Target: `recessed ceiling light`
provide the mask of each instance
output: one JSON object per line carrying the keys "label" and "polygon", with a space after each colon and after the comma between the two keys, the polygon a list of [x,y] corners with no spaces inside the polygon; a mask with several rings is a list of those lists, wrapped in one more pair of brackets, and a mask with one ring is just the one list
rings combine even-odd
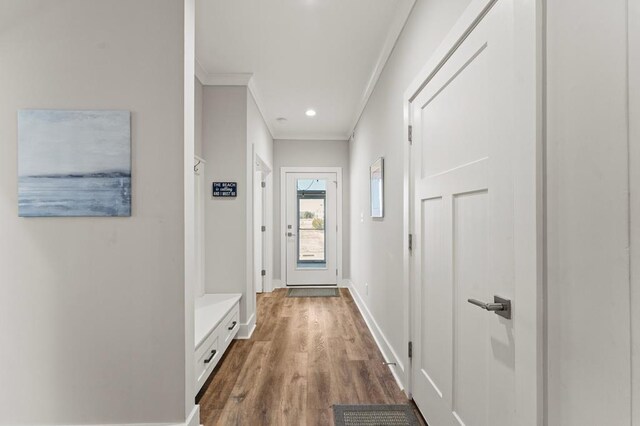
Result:
{"label": "recessed ceiling light", "polygon": [[312,117],[316,116],[316,111],[312,109],[308,109],[305,113],[308,117]]}

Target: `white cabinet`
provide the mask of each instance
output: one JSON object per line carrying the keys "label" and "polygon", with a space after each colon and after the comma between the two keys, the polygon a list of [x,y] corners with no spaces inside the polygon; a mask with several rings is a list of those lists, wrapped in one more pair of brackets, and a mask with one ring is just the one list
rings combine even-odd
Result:
{"label": "white cabinet", "polygon": [[195,308],[195,354],[194,359],[195,363],[196,393],[199,391],[217,364],[239,330],[239,302],[242,294],[206,294],[196,299]]}

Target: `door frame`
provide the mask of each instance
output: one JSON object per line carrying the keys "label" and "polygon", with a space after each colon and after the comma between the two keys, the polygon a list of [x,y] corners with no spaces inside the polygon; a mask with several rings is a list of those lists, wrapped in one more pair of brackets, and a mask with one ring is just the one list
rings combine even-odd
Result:
{"label": "door frame", "polygon": [[[287,245],[286,234],[286,177],[287,173],[336,173],[337,181],[336,201],[337,205],[336,219],[338,228],[337,233],[336,259],[338,272],[336,284],[338,287],[342,286],[343,278],[343,198],[342,171],[342,167],[280,167],[280,228],[281,250],[281,279],[283,287],[287,287],[286,272],[286,249]],[[299,288],[305,286],[295,286]]]}
{"label": "door frame", "polygon": [[256,154],[256,170],[254,173],[254,181],[253,228],[253,259],[254,290],[257,294],[264,293],[265,281],[266,276],[262,276],[262,270],[265,270],[264,257],[264,241],[266,238],[265,232],[262,231],[261,227],[264,226],[264,189],[262,184],[265,180],[264,172],[260,168],[261,164],[258,156]]}
{"label": "door frame", "polygon": [[[527,319],[527,323],[535,326],[535,342],[529,345],[519,344],[516,348],[516,385],[515,411],[518,419],[525,419],[520,424],[543,425],[545,416],[545,325],[544,288],[545,284],[544,243],[545,220],[544,215],[545,194],[544,185],[544,0],[513,0],[517,33],[514,52],[516,72],[520,82],[514,95],[525,99],[530,108],[516,111],[516,128],[521,129],[522,141],[516,152],[526,166],[517,171],[514,195],[514,218],[521,224],[525,224],[528,232],[515,233],[514,244],[519,251],[528,255],[516,259],[514,292],[517,297],[513,310]],[[404,125],[402,138],[404,147],[403,158],[403,284],[405,291],[404,308],[405,342],[414,341],[412,297],[416,283],[411,281],[412,257],[409,248],[409,236],[412,232],[412,222],[411,147],[409,130],[411,123],[410,104],[498,0],[472,0],[445,38],[405,91],[403,99]],[[413,390],[411,358],[406,357],[408,367],[405,373],[407,394],[410,398]],[[520,321],[514,328],[517,337],[522,326]],[[532,56],[526,52],[536,52]]]}
{"label": "door frame", "polygon": [[[269,224],[272,216],[272,201],[271,184],[273,175],[271,167],[254,151],[253,165],[253,185],[252,227],[251,232],[253,236],[251,251],[253,282],[257,280],[262,281],[262,293],[271,292],[273,288],[272,280],[273,274],[269,265],[272,263],[273,232]],[[259,239],[261,246],[261,259],[256,259],[256,246]],[[258,221],[267,228],[264,232],[258,231],[257,226]],[[254,282],[253,292],[257,294],[258,282]],[[264,277],[258,275],[263,268],[267,271]],[[256,205],[260,205],[260,213],[256,211]]]}

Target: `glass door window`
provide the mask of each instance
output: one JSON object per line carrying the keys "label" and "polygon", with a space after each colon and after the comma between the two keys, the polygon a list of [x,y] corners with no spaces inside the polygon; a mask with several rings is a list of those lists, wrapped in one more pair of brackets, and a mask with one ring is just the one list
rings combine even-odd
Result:
{"label": "glass door window", "polygon": [[285,263],[286,285],[336,285],[338,280],[338,271],[337,254],[338,250],[337,205],[337,174],[333,172],[287,172],[285,178],[285,215],[283,236]]}
{"label": "glass door window", "polygon": [[298,241],[297,266],[300,268],[326,268],[326,230],[325,226],[326,210],[326,191],[327,181],[324,179],[297,179],[296,185],[297,193],[297,231]]}

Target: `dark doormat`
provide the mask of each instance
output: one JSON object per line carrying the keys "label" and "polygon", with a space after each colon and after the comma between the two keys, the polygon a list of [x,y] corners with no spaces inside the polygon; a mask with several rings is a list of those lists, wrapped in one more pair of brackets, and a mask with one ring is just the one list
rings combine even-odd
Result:
{"label": "dark doormat", "polygon": [[333,407],[335,426],[420,426],[420,423],[415,414],[411,405],[334,405]]}
{"label": "dark doormat", "polygon": [[290,288],[287,293],[287,297],[339,297],[339,290],[336,288]]}

